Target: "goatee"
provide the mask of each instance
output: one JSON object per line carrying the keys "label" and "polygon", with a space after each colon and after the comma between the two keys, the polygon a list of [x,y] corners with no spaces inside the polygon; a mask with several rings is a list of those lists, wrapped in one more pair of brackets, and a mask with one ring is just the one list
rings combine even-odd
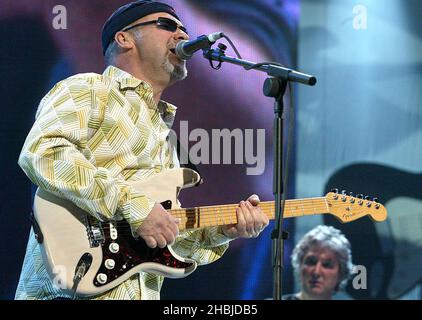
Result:
{"label": "goatee", "polygon": [[169,75],[170,75],[170,82],[173,83],[184,79],[187,77],[187,73],[186,62],[184,61],[180,63],[174,64],[169,61],[169,59],[165,59],[167,60],[164,63],[164,68]]}

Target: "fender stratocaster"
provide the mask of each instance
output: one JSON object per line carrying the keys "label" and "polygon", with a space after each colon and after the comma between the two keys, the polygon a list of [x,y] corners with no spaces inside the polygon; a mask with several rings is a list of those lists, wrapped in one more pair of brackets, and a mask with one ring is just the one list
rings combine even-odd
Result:
{"label": "fender stratocaster", "polygon": [[[80,296],[91,296],[100,294],[118,285],[136,273],[143,271],[173,278],[185,277],[193,272],[197,266],[195,261],[178,256],[170,246],[152,249],[148,247],[142,239],[133,237],[128,223],[123,220],[100,222],[69,201],[58,197],[39,188],[36,193],[34,203],[34,216],[42,237],[41,250],[47,270],[51,278],[67,293],[72,293],[75,273],[82,256],[90,256],[90,266],[78,285],[76,293]],[[239,204],[200,207],[185,209],[179,208],[177,198],[181,190],[196,185],[200,180],[199,174],[192,170],[184,168],[169,170],[143,181],[129,182],[133,187],[149,197],[163,204],[170,214],[181,219],[179,229],[181,233],[185,230],[230,224],[236,223],[236,209]],[[327,213],[333,215],[343,222],[350,222],[368,215],[373,221],[382,221],[386,219],[387,213],[384,206],[373,201],[334,192],[330,192],[324,197],[285,201],[284,217],[288,218]],[[263,211],[270,219],[274,219],[274,201],[266,201],[259,204]]]}

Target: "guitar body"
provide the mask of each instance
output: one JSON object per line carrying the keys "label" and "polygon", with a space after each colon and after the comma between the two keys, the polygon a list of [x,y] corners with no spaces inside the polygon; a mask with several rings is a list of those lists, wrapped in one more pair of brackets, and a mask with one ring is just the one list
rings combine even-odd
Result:
{"label": "guitar body", "polygon": [[[172,278],[182,278],[193,272],[197,266],[195,261],[180,257],[169,247],[152,249],[148,247],[142,239],[133,237],[129,226],[124,220],[116,221],[99,222],[71,202],[53,195],[39,188],[36,193],[34,201],[34,215],[43,236],[41,250],[47,270],[53,282],[67,293],[71,293],[76,268],[83,254],[88,253],[92,256],[92,264],[78,285],[77,294],[81,296],[91,296],[100,294],[113,288],[137,273],[142,272],[149,272]],[[185,168],[166,171],[143,181],[129,182],[133,187],[157,202],[167,205],[167,209],[174,209],[178,208],[177,196],[182,189],[196,185],[200,180],[199,174],[192,170]]]}

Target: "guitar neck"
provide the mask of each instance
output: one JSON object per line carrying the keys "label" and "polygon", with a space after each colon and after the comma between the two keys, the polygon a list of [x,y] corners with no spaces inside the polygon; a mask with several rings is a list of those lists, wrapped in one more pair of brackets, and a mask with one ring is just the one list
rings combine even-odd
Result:
{"label": "guitar neck", "polygon": [[[170,212],[173,216],[182,219],[179,227],[180,231],[199,228],[223,225],[233,224],[237,223],[236,209],[240,205],[236,204],[228,204],[230,205],[208,206],[191,208],[177,209],[170,210]],[[289,200],[285,200],[284,217],[287,218],[318,214],[326,213],[330,212],[329,206],[326,197],[321,197],[317,198],[299,199]],[[267,201],[263,202],[260,202],[259,206],[267,217],[271,220],[275,218],[275,205],[274,201]]]}

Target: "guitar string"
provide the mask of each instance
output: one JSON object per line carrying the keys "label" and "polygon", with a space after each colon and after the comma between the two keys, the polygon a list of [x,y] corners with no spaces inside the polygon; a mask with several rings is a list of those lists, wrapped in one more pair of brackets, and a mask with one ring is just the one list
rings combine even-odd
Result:
{"label": "guitar string", "polygon": [[[220,206],[201,207],[195,208],[188,208],[174,209],[168,210],[170,214],[176,217],[181,218],[185,218],[187,217],[201,215],[201,220],[205,220],[210,217],[214,218],[217,217],[226,218],[231,216],[235,213],[235,209],[239,207],[235,205],[222,205]],[[297,214],[293,213],[293,216],[297,216],[306,215],[330,213],[326,211],[328,205],[318,203],[320,204],[311,204],[298,206],[290,205],[285,206],[285,215],[292,216],[292,210],[299,211],[303,212]],[[261,203],[259,207],[264,210],[273,210],[274,202],[269,202],[265,203]],[[366,211],[371,209],[359,205],[358,209]],[[313,211],[317,211],[319,212],[303,213],[304,211],[309,211],[310,208]],[[267,213],[265,214],[270,216],[268,217],[273,217],[273,212]],[[343,206],[350,206],[350,204],[346,203],[342,203]],[[221,209],[216,209],[224,206],[227,208]],[[319,209],[322,208],[323,210]]]}
{"label": "guitar string", "polygon": [[[231,205],[209,206],[196,207],[190,208],[184,208],[167,210],[174,214],[182,214],[184,215],[192,212],[192,213],[200,211],[201,213],[206,215],[209,214],[215,215],[217,211],[217,213],[224,213],[228,211],[232,211],[239,206],[238,205],[230,204]],[[296,209],[294,210],[303,209],[307,209],[316,207],[321,206],[327,209],[327,203],[316,203],[318,204],[312,203],[303,205],[299,205],[292,203],[286,202],[285,210],[289,210]],[[354,205],[367,210],[371,208],[366,209],[366,203],[363,203],[363,206],[356,203],[354,204],[347,202],[339,202],[339,206],[347,206]],[[274,203],[273,201],[270,202],[260,203],[258,207],[265,209],[273,209]]]}
{"label": "guitar string", "polygon": [[[231,205],[207,206],[194,208],[190,208],[172,209],[167,211],[174,216],[183,218],[190,215],[193,216],[200,214],[201,218],[206,218],[210,216],[215,217],[225,217],[230,216],[234,213],[236,208],[238,208],[238,205],[229,204]],[[325,202],[316,204],[313,203],[304,205],[298,205],[291,203],[286,202],[285,214],[290,215],[292,214],[291,210],[300,211],[308,211],[311,209],[319,212],[312,212],[307,214],[330,213],[327,211],[328,207]],[[259,208],[266,210],[273,210],[274,202],[270,201],[268,202],[260,203]],[[371,209],[364,204],[362,205],[356,204],[357,208],[367,211]],[[354,204],[345,203],[343,202],[339,204],[346,207]],[[266,214],[271,216],[272,214],[271,212]],[[301,216],[301,214],[296,215],[293,213],[294,216]],[[320,208],[325,209],[320,212]]]}
{"label": "guitar string", "polygon": [[[218,215],[212,212],[200,212],[201,217],[197,220],[198,212],[191,212],[190,217],[186,217],[188,214],[184,214],[182,218],[186,219],[186,223],[188,223],[190,218],[197,222],[199,221],[202,225],[202,227],[206,227],[209,223],[215,225],[215,224],[219,225],[230,224],[236,223],[236,219],[232,219],[235,221],[232,221],[226,217],[233,218],[235,213],[232,209],[230,214]],[[117,226],[119,227],[119,231],[127,231],[131,230],[130,225],[125,221],[116,221]],[[324,212],[326,205],[319,205],[323,210],[318,210],[318,212],[309,213],[306,215],[323,214],[329,212]],[[288,218],[295,217],[299,217],[303,215],[299,214],[295,215],[290,213],[285,213],[285,217]],[[102,228],[105,230],[110,230],[108,229],[112,228],[106,225]],[[271,219],[274,216],[270,213]],[[318,209],[315,205],[313,209]],[[194,228],[186,228],[186,230]],[[196,227],[200,229],[200,226]],[[179,210],[184,210],[182,209],[176,209]],[[218,222],[223,222],[221,224]],[[268,216],[268,213],[265,214]],[[358,216],[358,214],[355,215]]]}
{"label": "guitar string", "polygon": [[[193,219],[198,220],[201,222],[212,222],[216,220],[223,221],[228,218],[235,217],[236,211],[237,206],[229,205],[233,207],[224,209],[225,210],[219,209],[217,213],[212,209],[204,210],[203,207],[197,210],[193,209],[192,210],[186,209],[177,209],[169,210],[171,215],[177,218],[181,218],[183,220],[188,220]],[[320,204],[316,206],[312,206],[315,212],[309,213],[302,213],[303,210],[298,210],[296,207],[296,211],[302,211],[297,214],[289,212],[285,212],[285,217],[298,217],[304,215],[308,215],[326,213],[327,206],[324,204]],[[270,203],[270,205],[260,207],[269,218],[274,218],[273,207]],[[122,224],[127,224],[127,222],[122,222]],[[196,219],[199,214],[200,218]],[[287,211],[287,208],[284,209]],[[309,209],[310,207],[306,207]],[[119,221],[116,222],[119,223]]]}

